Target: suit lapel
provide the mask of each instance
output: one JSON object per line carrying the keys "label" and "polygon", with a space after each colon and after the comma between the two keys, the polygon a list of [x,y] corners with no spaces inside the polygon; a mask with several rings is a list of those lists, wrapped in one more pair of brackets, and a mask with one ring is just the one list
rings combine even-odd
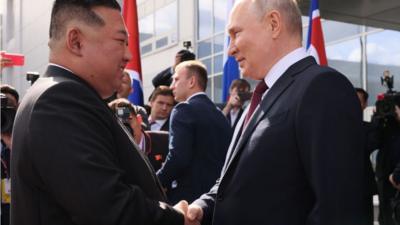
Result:
{"label": "suit lapel", "polygon": [[315,60],[311,57],[306,57],[293,65],[280,77],[262,100],[259,106],[254,113],[252,117],[249,121],[247,127],[243,127],[244,118],[248,111],[248,107],[247,107],[238,123],[239,126],[235,131],[231,144],[228,154],[229,160],[226,160],[224,168],[224,175],[237,156],[242,152],[243,146],[248,140],[250,136],[253,132],[259,122],[268,112],[279,97],[284,91],[288,89],[291,84],[295,81],[295,76],[311,65],[315,64]]}

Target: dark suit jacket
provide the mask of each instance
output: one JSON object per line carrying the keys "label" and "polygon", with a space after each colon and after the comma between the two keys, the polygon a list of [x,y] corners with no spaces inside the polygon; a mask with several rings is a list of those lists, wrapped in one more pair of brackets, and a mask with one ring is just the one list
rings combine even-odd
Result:
{"label": "dark suit jacket", "polygon": [[168,149],[168,145],[169,133],[165,131],[145,131],[146,135],[145,136],[145,150],[151,164],[152,165],[154,170],[156,171],[160,169],[162,164],[165,160],[169,150]]}
{"label": "dark suit jacket", "polygon": [[260,103],[260,107],[254,113],[247,126],[240,136],[244,116],[242,116],[231,143],[220,179],[209,192],[195,202],[203,208],[205,223],[213,218],[214,225],[322,225],[355,225],[362,214],[363,182],[363,139],[361,109],[353,87],[345,77],[332,69],[318,66],[312,57],[306,57],[293,65],[280,77]]}
{"label": "dark suit jacket", "polygon": [[169,207],[162,209],[158,204],[165,199],[158,180],[145,156],[140,151],[121,124],[94,89],[74,74],[55,66],[49,66],[44,78],[40,78],[27,92],[18,110],[14,127],[12,163],[12,210],[11,219],[13,225],[35,225],[110,224],[128,225],[135,224],[183,224],[183,218]]}
{"label": "dark suit jacket", "polygon": [[202,94],[193,97],[187,102],[183,102],[175,106],[171,114],[171,122],[169,150],[165,164],[157,173],[164,187],[171,187],[171,183],[176,179],[178,187],[168,190],[168,198],[171,203],[175,203],[182,199],[192,201],[211,188],[220,174],[231,137],[231,129],[224,115],[215,106],[207,96]]}
{"label": "dark suit jacket", "polygon": [[172,69],[173,68],[169,67],[159,73],[153,78],[152,83],[155,88],[156,88],[161,85],[163,85],[170,86],[172,82],[172,78],[173,72],[172,74]]}
{"label": "dark suit jacket", "polygon": [[[238,122],[240,119],[243,112],[243,109],[239,109],[239,111],[235,121],[234,122],[233,126],[232,127],[233,131],[235,129],[238,123]],[[229,124],[233,123],[231,121],[231,115],[229,112],[227,116],[226,116],[229,122]]]}

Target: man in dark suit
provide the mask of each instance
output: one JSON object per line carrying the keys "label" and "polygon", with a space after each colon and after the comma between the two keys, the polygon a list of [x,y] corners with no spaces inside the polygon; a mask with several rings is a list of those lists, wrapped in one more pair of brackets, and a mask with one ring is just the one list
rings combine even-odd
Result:
{"label": "man in dark suit", "polygon": [[150,130],[155,131],[169,131],[169,120],[171,111],[175,103],[173,94],[171,89],[167,86],[159,86],[153,92],[149,103],[151,107],[151,112],[149,117],[150,123]]}
{"label": "man in dark suit", "polygon": [[263,225],[356,225],[362,215],[363,183],[363,141],[361,111],[354,89],[348,79],[332,68],[318,66],[313,57],[308,56],[302,46],[302,35],[301,14],[294,0],[244,0],[237,2],[230,16],[228,27],[231,40],[228,53],[236,58],[245,76],[259,81],[251,100],[251,104],[244,113],[235,131],[220,178],[211,190],[190,205],[187,213],[189,220],[202,220],[203,224],[211,221],[215,225],[227,224],[232,225],[252,224]]}
{"label": "man in dark suit", "polygon": [[205,90],[207,86],[207,72],[205,66],[199,62],[195,61],[186,61],[176,66],[176,72],[173,76],[173,82],[171,85],[175,98],[179,103],[175,106],[171,114],[170,127],[170,137],[169,144],[170,148],[164,166],[156,173],[164,187],[168,188],[167,195],[170,202],[174,203],[181,199],[192,201],[201,194],[210,189],[219,175],[222,167],[231,136],[231,130],[227,120],[222,113],[205,94]]}
{"label": "man in dark suit", "polygon": [[183,224],[184,219],[182,214],[164,203],[165,196],[149,162],[145,158],[121,124],[103,100],[113,94],[120,85],[124,67],[132,57],[128,49],[128,35],[117,2],[112,0],[78,1],[56,0],[53,6],[50,29],[50,64],[43,78],[39,79],[27,92],[17,112],[13,133],[13,149],[11,169],[12,194],[11,225],[94,224],[125,224]]}

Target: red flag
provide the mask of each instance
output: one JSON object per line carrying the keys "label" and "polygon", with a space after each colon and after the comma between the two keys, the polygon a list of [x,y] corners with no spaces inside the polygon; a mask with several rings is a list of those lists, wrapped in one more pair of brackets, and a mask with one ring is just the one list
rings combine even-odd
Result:
{"label": "red flag", "polygon": [[131,102],[137,105],[143,105],[143,95],[142,82],[141,67],[140,56],[139,39],[138,18],[137,11],[136,0],[123,0],[123,9],[122,13],[128,30],[129,36],[129,49],[132,55],[132,60],[128,63],[126,68],[131,76],[133,89],[135,90],[130,94],[128,98]]}
{"label": "red flag", "polygon": [[321,23],[320,18],[320,14],[318,0],[312,0],[311,3],[309,16],[310,18],[308,34],[307,47],[307,51],[308,51],[310,55],[314,56],[314,57],[320,65],[326,66],[327,64],[327,59],[325,49],[324,40]]}

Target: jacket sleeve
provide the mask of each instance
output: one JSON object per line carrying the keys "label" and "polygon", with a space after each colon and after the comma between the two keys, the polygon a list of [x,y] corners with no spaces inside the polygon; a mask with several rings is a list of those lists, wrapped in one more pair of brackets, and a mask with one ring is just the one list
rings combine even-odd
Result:
{"label": "jacket sleeve", "polygon": [[165,162],[161,169],[156,173],[161,182],[164,187],[169,187],[172,181],[178,179],[183,172],[190,166],[193,158],[194,152],[194,147],[193,145],[194,141],[195,123],[193,113],[190,107],[187,103],[180,103],[175,107],[171,113],[170,124],[170,131],[169,152]]}
{"label": "jacket sleeve", "polygon": [[333,225],[337,224],[348,225],[355,224],[362,216],[362,204],[365,191],[363,156],[364,152],[364,133],[362,129],[362,115],[360,106],[353,87],[345,77],[334,71],[329,70],[315,77],[308,86],[297,108],[295,126],[298,145],[306,176],[315,196],[315,204],[309,216],[310,225]]}
{"label": "jacket sleeve", "polygon": [[161,85],[163,85],[170,86],[172,82],[172,69],[173,68],[169,67],[168,68],[162,71],[155,76],[152,81],[153,86],[156,88]]}
{"label": "jacket sleeve", "polygon": [[[30,156],[34,162],[34,168],[39,174],[43,189],[52,196],[60,207],[71,215],[71,220],[76,224],[120,225],[143,224],[183,224],[183,216],[168,206],[147,197],[140,187],[124,182],[124,172],[119,166],[115,151],[113,134],[111,132],[114,123],[107,121],[107,108],[101,105],[101,101],[96,96],[81,85],[74,82],[62,82],[46,91],[37,102],[33,110],[28,130],[30,134],[29,141],[32,151]],[[75,94],[71,97],[71,93],[77,93],[81,96],[77,99]]]}

